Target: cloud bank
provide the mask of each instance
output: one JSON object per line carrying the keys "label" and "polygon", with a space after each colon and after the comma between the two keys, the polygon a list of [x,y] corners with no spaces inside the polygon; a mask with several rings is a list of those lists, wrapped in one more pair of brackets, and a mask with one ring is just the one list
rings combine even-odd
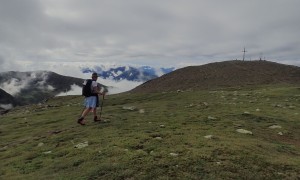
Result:
{"label": "cloud bank", "polygon": [[156,0],[149,1],[143,0],[116,0],[110,1],[88,0],[10,0],[0,2],[0,71],[21,70],[25,71],[34,70],[47,70],[51,67],[59,72],[70,71],[65,64],[92,64],[97,65],[106,64],[145,65],[161,67],[179,67],[204,64],[211,62],[235,59],[242,59],[243,54],[241,51],[246,47],[246,60],[252,60],[261,58],[287,64],[300,65],[299,57],[300,53],[300,41],[299,37],[300,25],[299,21],[300,15],[300,0],[278,0],[266,1],[256,0],[248,1],[230,0],[226,1],[220,0],[209,1],[203,0],[169,0],[164,1]]}

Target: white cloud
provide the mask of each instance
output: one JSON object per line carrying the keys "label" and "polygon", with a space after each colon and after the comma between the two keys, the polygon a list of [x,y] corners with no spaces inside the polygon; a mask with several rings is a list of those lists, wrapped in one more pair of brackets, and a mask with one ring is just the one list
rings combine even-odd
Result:
{"label": "white cloud", "polygon": [[8,93],[13,96],[17,94],[24,88],[28,85],[29,81],[29,79],[17,80],[19,79],[13,78],[12,77],[11,81],[5,82],[1,84],[0,83],[0,88],[7,92]]}
{"label": "white cloud", "polygon": [[132,89],[141,84],[142,84],[141,82],[137,82],[125,80],[116,81],[104,79],[101,79],[97,81],[99,82],[107,86],[108,86],[108,94],[115,94],[131,90]]}
{"label": "white cloud", "polygon": [[7,81],[0,84],[0,88],[7,92],[8,93],[13,96],[17,95],[20,91],[30,85],[31,82],[32,84],[32,81],[38,80],[37,82],[38,88],[43,89],[50,90],[54,90],[54,87],[50,86],[52,85],[47,85],[46,82],[48,77],[48,73],[46,72],[38,71],[36,72],[27,72],[29,73],[28,76],[20,73],[16,73],[15,77]]}
{"label": "white cloud", "polygon": [[1,108],[6,110],[14,108],[13,107],[13,105],[11,104],[0,104],[0,106]]}
{"label": "white cloud", "polygon": [[59,94],[55,96],[60,96],[75,95],[81,95],[82,93],[82,88],[81,87],[74,84],[71,86],[71,90],[66,92],[62,92]]}
{"label": "white cloud", "polygon": [[[111,94],[115,94],[131,90],[132,89],[141,84],[141,82],[135,82],[126,80],[116,81],[107,79],[103,79],[99,78],[97,82],[98,82],[107,86],[108,86],[108,90],[107,94],[109,95]],[[74,84],[74,85],[71,86],[71,90],[66,92],[62,92],[56,96],[78,95],[81,95],[82,93],[82,88]]]}

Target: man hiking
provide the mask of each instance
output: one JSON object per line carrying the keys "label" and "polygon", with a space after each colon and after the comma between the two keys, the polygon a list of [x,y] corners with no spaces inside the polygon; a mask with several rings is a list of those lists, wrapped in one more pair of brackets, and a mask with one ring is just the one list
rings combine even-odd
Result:
{"label": "man hiking", "polygon": [[101,121],[101,120],[97,118],[97,113],[96,108],[99,107],[99,99],[98,95],[105,95],[105,93],[101,93],[100,89],[97,82],[96,82],[98,78],[98,74],[97,73],[93,73],[92,75],[92,79],[85,80],[83,84],[84,86],[82,92],[83,95],[85,96],[84,103],[85,108],[82,113],[80,118],[76,121],[81,125],[85,125],[84,119],[87,114],[91,111],[93,111],[94,117],[94,122],[98,122]]}

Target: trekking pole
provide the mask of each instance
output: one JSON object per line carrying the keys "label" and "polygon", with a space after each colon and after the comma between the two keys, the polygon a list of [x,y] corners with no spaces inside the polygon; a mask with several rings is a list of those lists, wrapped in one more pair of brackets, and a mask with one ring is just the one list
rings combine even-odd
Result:
{"label": "trekking pole", "polygon": [[100,112],[99,119],[101,119],[102,111],[104,100],[104,95],[103,93],[102,98],[100,109]]}
{"label": "trekking pole", "polygon": [[79,117],[81,117],[86,108],[84,105],[82,112],[81,110],[81,113]]}

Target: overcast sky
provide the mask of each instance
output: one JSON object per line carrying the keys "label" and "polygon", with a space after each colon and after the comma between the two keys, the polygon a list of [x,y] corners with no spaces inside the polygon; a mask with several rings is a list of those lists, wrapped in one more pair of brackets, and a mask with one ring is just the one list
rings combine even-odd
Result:
{"label": "overcast sky", "polygon": [[252,60],[261,58],[281,63],[300,66],[300,0],[151,0],[0,0],[0,72],[14,70],[26,71],[39,70],[47,70],[56,71],[62,74],[72,71],[73,66],[98,65],[148,65],[156,67],[181,67],[189,65],[199,65],[211,62],[239,59],[243,57],[242,48],[246,48],[246,59]]}

